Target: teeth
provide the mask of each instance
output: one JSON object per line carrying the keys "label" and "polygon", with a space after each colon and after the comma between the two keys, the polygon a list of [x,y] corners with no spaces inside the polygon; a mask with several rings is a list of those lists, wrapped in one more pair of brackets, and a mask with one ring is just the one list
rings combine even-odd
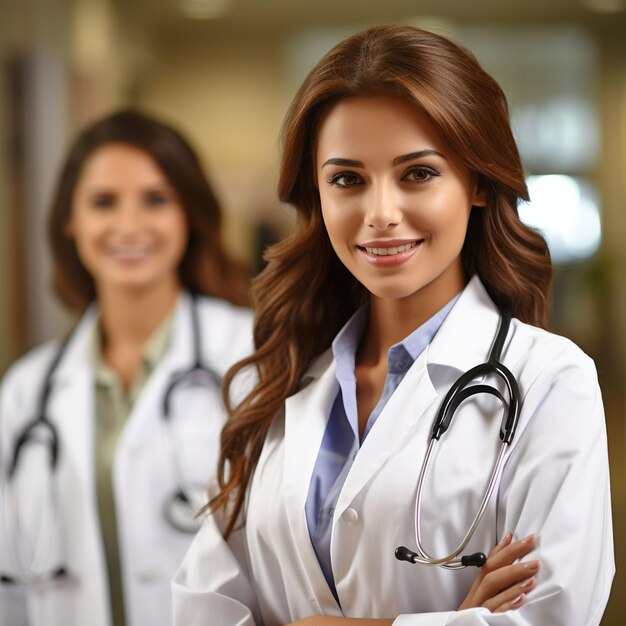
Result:
{"label": "teeth", "polygon": [[112,254],[116,255],[127,256],[144,256],[149,254],[149,249],[145,248],[116,248],[111,250]]}
{"label": "teeth", "polygon": [[395,255],[399,253],[404,252],[416,246],[417,242],[413,242],[395,247],[365,247],[366,251],[370,254],[381,256]]}

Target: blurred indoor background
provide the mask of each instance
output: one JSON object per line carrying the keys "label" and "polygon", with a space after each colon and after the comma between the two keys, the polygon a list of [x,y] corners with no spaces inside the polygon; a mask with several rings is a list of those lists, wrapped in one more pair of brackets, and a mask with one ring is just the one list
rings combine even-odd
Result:
{"label": "blurred indoor background", "polygon": [[26,349],[63,331],[71,321],[51,296],[44,217],[60,161],[71,137],[82,125],[118,106],[137,105],[177,125],[198,149],[226,210],[225,236],[233,253],[257,269],[263,245],[288,233],[291,212],[275,200],[278,135],[283,114],[304,74],[333,43],[365,26],[393,22],[413,23],[445,33],[471,48],[487,70],[499,80],[509,98],[514,127],[528,173],[532,202],[519,208],[522,218],[546,234],[557,266],[552,330],[570,337],[596,360],[605,399],[612,469],[614,518],[618,572],[603,626],[626,624],[626,465],[626,244],[626,0],[527,0],[520,2],[449,0],[79,0],[0,0],[0,373]]}

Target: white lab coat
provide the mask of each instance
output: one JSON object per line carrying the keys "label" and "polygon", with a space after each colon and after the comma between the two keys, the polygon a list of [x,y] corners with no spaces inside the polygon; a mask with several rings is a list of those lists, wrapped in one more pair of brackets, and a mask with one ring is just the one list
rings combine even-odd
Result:
{"label": "white lab coat", "polygon": [[[599,623],[609,594],[614,569],[606,439],[602,403],[593,362],[568,340],[514,320],[501,359],[518,378],[523,401],[517,436],[507,458],[502,479],[466,552],[488,551],[510,530],[519,538],[536,532],[540,544],[528,558],[542,561],[537,584],[522,609],[497,615],[482,608],[456,612],[476,574],[475,568],[455,571],[400,562],[393,557],[397,545],[414,548],[414,507],[417,480],[435,413],[446,391],[459,374],[486,360],[498,328],[499,313],[477,277],[468,285],[430,345],[415,362],[380,415],[358,453],[345,482],[334,513],[331,557],[340,607],[325,581],[310,541],[305,514],[305,504],[312,472],[332,404],[338,391],[332,354],[326,353],[309,369],[309,384],[287,400],[284,415],[277,418],[270,429],[249,490],[246,527],[226,543],[221,539],[214,516],[205,521],[173,582],[175,626],[278,626],[313,614],[369,618],[395,618],[395,626],[489,625],[586,626]],[[457,546],[470,525],[484,491],[499,444],[500,412],[494,413],[495,400],[490,396],[466,402],[437,450],[426,482],[423,510],[423,538],[434,555],[445,555]]]}
{"label": "white lab coat", "polygon": [[[94,307],[83,316],[53,377],[53,389],[48,405],[48,416],[59,431],[58,495],[60,523],[53,539],[46,535],[52,551],[48,565],[66,564],[70,577],[23,592],[0,584],[0,624],[8,626],[86,626],[109,626],[111,622],[106,562],[101,539],[95,488],[94,447],[94,376],[88,349],[97,315]],[[191,297],[185,293],[180,296],[174,315],[168,350],[146,383],[121,434],[113,464],[113,479],[127,626],[165,626],[171,624],[171,579],[194,535],[172,529],[161,512],[166,498],[175,492],[177,485],[172,469],[170,431],[163,427],[161,403],[171,375],[192,366]],[[215,475],[220,430],[226,417],[218,390],[206,388],[177,392],[175,417],[178,421],[179,448],[189,482],[204,484]],[[0,394],[0,436],[3,479],[16,435],[33,416],[44,374],[59,346],[57,341],[38,348],[16,363],[5,377]],[[201,352],[206,364],[222,375],[231,364],[249,353],[252,346],[252,313],[217,299],[204,297],[197,299],[202,340]],[[28,471],[34,471],[35,462],[20,469],[28,524],[40,514],[40,499],[29,496],[41,481],[41,473],[29,483]],[[16,541],[8,535],[0,515],[0,572],[15,573],[5,541]]]}

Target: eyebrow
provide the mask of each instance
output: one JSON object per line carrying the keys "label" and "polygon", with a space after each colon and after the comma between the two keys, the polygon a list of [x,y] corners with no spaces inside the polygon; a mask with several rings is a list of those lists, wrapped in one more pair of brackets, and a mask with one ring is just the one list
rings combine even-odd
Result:
{"label": "eyebrow", "polygon": [[[425,149],[396,157],[393,161],[393,165],[397,165],[420,158],[427,156],[438,156],[445,159],[447,158],[441,153],[433,149]],[[331,158],[323,163],[322,168],[328,165],[346,166],[351,167],[364,168],[363,162],[356,160],[337,157],[335,158]]]}
{"label": "eyebrow", "polygon": [[[119,190],[115,186],[115,184],[105,183],[106,184],[98,183],[92,183],[83,187],[87,193],[115,193]],[[175,189],[166,179],[156,181],[146,184],[141,187],[141,190],[147,190],[151,191],[155,190],[162,191],[175,191]]]}
{"label": "eyebrow", "polygon": [[433,149],[426,149],[414,152],[403,155],[397,157],[393,160],[393,164],[397,165],[423,157],[428,156],[438,156],[447,160],[445,156],[441,153]]}
{"label": "eyebrow", "polygon": [[363,169],[364,165],[361,161],[337,157],[329,159],[323,163],[322,168],[328,165],[348,166],[353,167],[359,167]]}

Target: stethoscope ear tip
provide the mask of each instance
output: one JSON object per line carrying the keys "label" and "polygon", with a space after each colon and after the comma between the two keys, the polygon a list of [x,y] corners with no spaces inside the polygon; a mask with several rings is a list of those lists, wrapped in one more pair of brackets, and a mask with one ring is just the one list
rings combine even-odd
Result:
{"label": "stethoscope ear tip", "polygon": [[466,567],[471,566],[478,567],[482,567],[486,562],[487,558],[485,554],[481,552],[476,553],[464,556],[461,559],[461,564]]}
{"label": "stethoscope ear tip", "polygon": [[410,562],[411,563],[415,563],[418,555],[404,546],[399,546],[395,551],[395,556],[397,560]]}

